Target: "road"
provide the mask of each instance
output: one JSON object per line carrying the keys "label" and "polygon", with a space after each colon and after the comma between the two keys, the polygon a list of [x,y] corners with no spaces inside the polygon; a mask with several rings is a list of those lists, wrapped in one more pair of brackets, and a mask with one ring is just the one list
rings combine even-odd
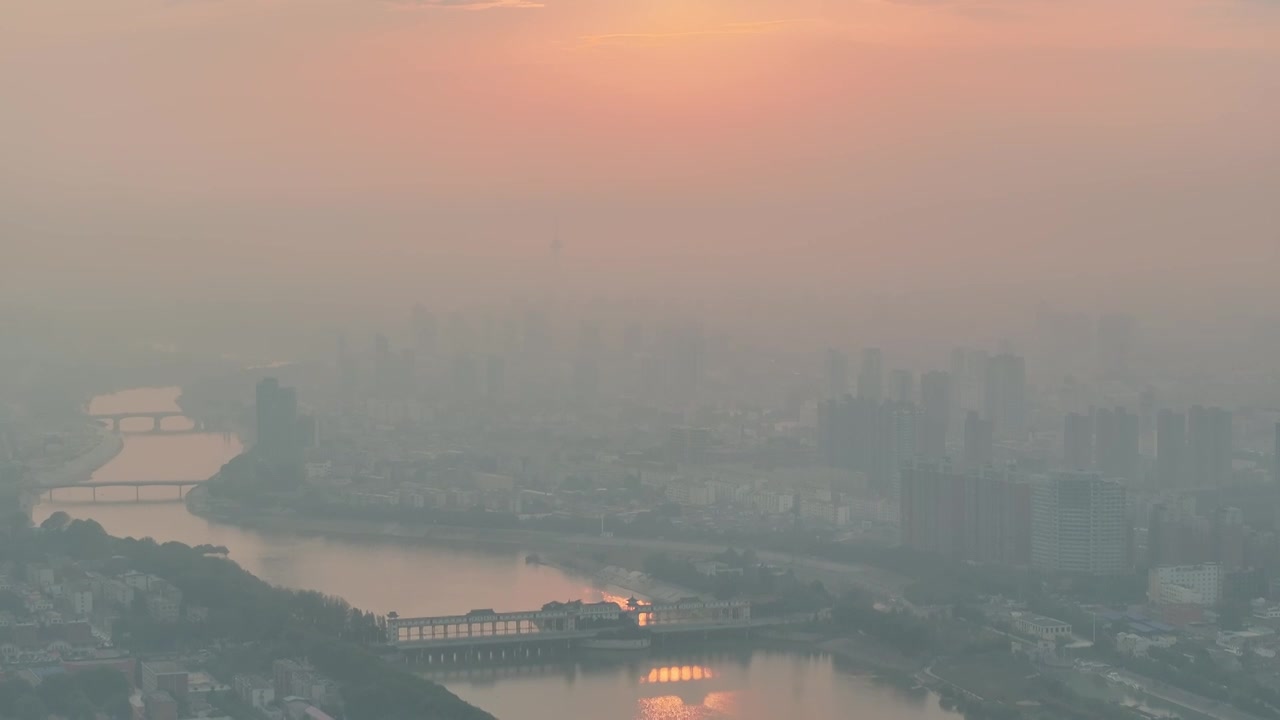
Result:
{"label": "road", "polygon": [[1180,689],[1159,681],[1124,670],[1114,670],[1119,676],[1136,682],[1145,693],[1165,701],[1197,712],[1219,720],[1262,720],[1258,716],[1245,712],[1226,703],[1212,700]]}
{"label": "road", "polygon": [[[794,570],[803,581],[819,580],[832,589],[844,587],[856,588],[884,598],[897,598],[912,580],[892,572],[866,565],[841,563],[824,559],[766,551],[759,551],[757,556],[761,562]],[[671,540],[575,535],[557,537],[561,544],[585,548],[596,547],[641,548],[655,551],[703,556],[721,553],[726,546]]]}

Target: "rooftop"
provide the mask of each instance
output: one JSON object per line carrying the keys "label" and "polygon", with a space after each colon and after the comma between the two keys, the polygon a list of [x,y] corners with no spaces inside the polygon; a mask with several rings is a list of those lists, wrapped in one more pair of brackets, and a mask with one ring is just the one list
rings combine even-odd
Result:
{"label": "rooftop", "polygon": [[144,669],[158,675],[173,674],[181,674],[188,673],[186,669],[177,663],[170,661],[144,661],[142,665]]}
{"label": "rooftop", "polygon": [[1052,618],[1031,613],[1024,613],[1015,617],[1018,620],[1023,621],[1037,625],[1044,626],[1059,626],[1070,625],[1067,622]]}

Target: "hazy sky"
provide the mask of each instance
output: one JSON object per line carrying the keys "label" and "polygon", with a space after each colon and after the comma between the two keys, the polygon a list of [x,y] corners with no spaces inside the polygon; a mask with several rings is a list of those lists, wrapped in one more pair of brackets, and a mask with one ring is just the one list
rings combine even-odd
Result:
{"label": "hazy sky", "polygon": [[593,286],[690,295],[715,308],[751,303],[798,308],[876,293],[917,298],[1012,297],[1018,292],[1095,306],[1202,308],[1205,317],[1239,307],[1268,313],[1280,300],[1280,0],[110,0],[8,0],[0,7],[0,285],[28,299],[65,296],[80,287],[107,299],[126,288],[189,285],[192,296],[268,298],[277,280],[336,295],[485,295],[519,284],[558,232],[568,268],[594,272]]}

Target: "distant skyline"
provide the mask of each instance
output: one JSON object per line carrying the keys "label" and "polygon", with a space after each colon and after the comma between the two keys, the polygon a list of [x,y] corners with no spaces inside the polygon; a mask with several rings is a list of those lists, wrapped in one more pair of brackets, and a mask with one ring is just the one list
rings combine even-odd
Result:
{"label": "distant skyline", "polygon": [[231,0],[209,1],[12,2],[0,12],[0,89],[8,101],[0,123],[0,297],[49,307],[142,304],[176,288],[190,301],[241,307],[288,301],[323,312],[347,302],[391,308],[420,299],[457,308],[530,291],[554,238],[563,241],[561,281],[588,297],[620,298],[681,313],[802,327],[808,337],[839,336],[884,316],[913,319],[932,330],[967,321],[993,340],[1039,299],[1084,312],[1130,311],[1151,325],[1209,329],[1275,314],[1280,192],[1280,5],[1262,0],[885,1],[873,0]]}

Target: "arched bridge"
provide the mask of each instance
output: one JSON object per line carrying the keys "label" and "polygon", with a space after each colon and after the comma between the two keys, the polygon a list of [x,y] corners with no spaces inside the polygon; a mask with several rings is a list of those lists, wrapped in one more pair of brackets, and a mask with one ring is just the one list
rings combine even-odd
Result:
{"label": "arched bridge", "polygon": [[189,429],[171,430],[163,428],[163,419],[177,417],[187,417],[183,411],[156,411],[151,412],[92,413],[88,416],[92,419],[104,422],[109,420],[113,432],[121,432],[121,421],[134,418],[149,418],[152,422],[152,428],[148,431],[139,431],[154,433],[180,433],[201,432],[205,430],[203,422],[193,419],[193,427]]}

